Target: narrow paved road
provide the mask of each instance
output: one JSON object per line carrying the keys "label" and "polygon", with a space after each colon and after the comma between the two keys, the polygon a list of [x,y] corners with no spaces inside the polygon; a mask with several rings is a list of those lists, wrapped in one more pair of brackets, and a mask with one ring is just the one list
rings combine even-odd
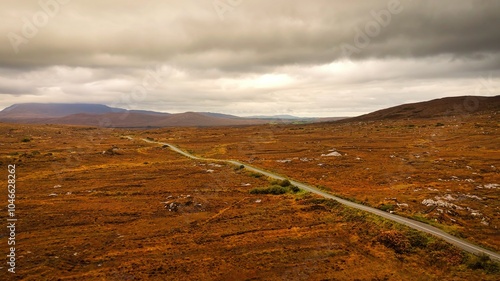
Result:
{"label": "narrow paved road", "polygon": [[[483,248],[467,241],[453,236],[437,228],[424,223],[393,214],[374,208],[359,204],[331,195],[312,186],[293,180],[289,180],[292,184],[300,188],[327,198],[335,200],[344,205],[371,213],[407,226],[412,228],[438,237],[454,245],[463,250],[476,255],[485,254],[494,260],[500,262],[500,254]],[[154,141],[147,139],[142,140],[150,143],[154,143],[162,145],[166,145],[172,150],[186,157],[197,160],[223,162],[238,166],[243,165],[247,170],[262,174],[268,177],[280,180],[287,179],[284,177],[276,174],[238,161],[232,160],[209,159],[195,156],[178,148],[172,144]],[[128,137],[130,139],[134,138]]]}

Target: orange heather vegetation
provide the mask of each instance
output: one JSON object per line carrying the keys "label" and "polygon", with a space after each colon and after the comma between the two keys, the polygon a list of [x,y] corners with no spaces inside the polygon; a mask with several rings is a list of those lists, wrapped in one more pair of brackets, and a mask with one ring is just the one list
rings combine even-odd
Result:
{"label": "orange heather vegetation", "polygon": [[[500,250],[498,189],[500,164],[497,117],[478,115],[464,119],[452,119],[297,125],[273,125],[227,128],[176,128],[140,131],[132,131],[56,125],[22,125],[0,124],[0,176],[6,179],[6,166],[16,164],[16,214],[18,218],[16,244],[16,279],[21,280],[499,280],[499,266],[484,258],[471,256],[440,240],[308,193],[275,195],[251,194],[250,189],[272,185],[268,179],[228,165],[187,159],[161,145],[145,143],[139,139],[147,137],[171,143],[200,156],[224,159],[238,159],[322,188],[333,193],[404,215],[427,221],[474,242],[496,250]],[[12,280],[3,264],[1,280]],[[7,249],[6,236],[2,233],[3,254]],[[0,198],[7,198],[7,189],[2,188]],[[6,214],[6,204],[2,205],[2,219]]]}

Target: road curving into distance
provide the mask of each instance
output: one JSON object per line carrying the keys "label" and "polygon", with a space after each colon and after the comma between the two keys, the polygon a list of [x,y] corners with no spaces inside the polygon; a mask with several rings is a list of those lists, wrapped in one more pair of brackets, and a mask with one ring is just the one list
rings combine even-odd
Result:
{"label": "road curving into distance", "polygon": [[[464,240],[451,235],[437,228],[424,223],[407,218],[394,214],[389,213],[378,209],[349,201],[332,195],[310,185],[289,179],[292,184],[302,189],[329,199],[333,199],[340,203],[349,207],[368,212],[384,218],[407,226],[416,230],[421,231],[442,239],[467,252],[477,255],[485,254],[493,260],[500,262],[500,254],[483,248]],[[198,157],[180,149],[173,145],[168,143],[154,141],[149,139],[142,139],[143,141],[167,146],[172,150],[186,157],[196,160],[222,162],[237,166],[244,166],[246,170],[261,174],[274,179],[281,180],[287,179],[287,178],[266,170],[235,160],[229,160],[213,159]],[[132,137],[126,137],[132,140]]]}

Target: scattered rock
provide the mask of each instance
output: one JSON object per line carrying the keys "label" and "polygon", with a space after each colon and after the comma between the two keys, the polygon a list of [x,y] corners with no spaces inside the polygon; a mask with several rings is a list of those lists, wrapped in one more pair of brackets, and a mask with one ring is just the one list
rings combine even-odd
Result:
{"label": "scattered rock", "polygon": [[119,151],[118,153],[118,148],[116,147],[111,147],[113,148],[109,148],[109,149],[102,152],[103,155],[120,155]]}
{"label": "scattered rock", "polygon": [[174,202],[173,202],[168,205],[168,209],[170,212],[174,211],[174,212],[178,210],[178,205]]}
{"label": "scattered rock", "polygon": [[340,152],[334,151],[332,152],[327,154],[323,154],[320,156],[325,157],[340,157],[343,155],[339,153]]}
{"label": "scattered rock", "polygon": [[459,206],[452,203],[447,202],[442,200],[424,199],[421,203],[426,206],[434,206],[450,208],[455,209],[462,210],[463,208]]}
{"label": "scattered rock", "polygon": [[500,188],[500,185],[498,184],[486,184],[482,186],[477,186],[477,188],[481,189],[485,188],[483,189],[495,189]]}
{"label": "scattered rock", "polygon": [[479,197],[478,196],[469,194],[466,194],[464,195],[463,196],[468,198],[477,200],[481,201],[483,199]]}

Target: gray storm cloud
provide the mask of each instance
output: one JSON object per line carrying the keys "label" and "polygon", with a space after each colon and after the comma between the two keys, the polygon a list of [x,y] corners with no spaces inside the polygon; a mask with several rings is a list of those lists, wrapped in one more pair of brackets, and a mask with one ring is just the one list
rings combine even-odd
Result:
{"label": "gray storm cloud", "polygon": [[[122,96],[127,95],[148,76],[152,69],[163,68],[168,70],[154,87],[149,88],[145,97],[136,100],[133,107],[161,110],[225,110],[229,113],[253,113],[248,108],[250,102],[268,113],[292,112],[309,115],[322,115],[355,114],[402,102],[443,96],[481,93],[491,95],[497,94],[500,63],[500,1],[411,1],[407,0],[363,1],[334,1],[330,0],[296,1],[224,0],[202,1],[116,1],[40,0],[36,1],[1,1],[0,6],[0,35],[0,108],[15,102],[42,101],[119,103]],[[489,91],[476,91],[476,80],[489,78]]]}

